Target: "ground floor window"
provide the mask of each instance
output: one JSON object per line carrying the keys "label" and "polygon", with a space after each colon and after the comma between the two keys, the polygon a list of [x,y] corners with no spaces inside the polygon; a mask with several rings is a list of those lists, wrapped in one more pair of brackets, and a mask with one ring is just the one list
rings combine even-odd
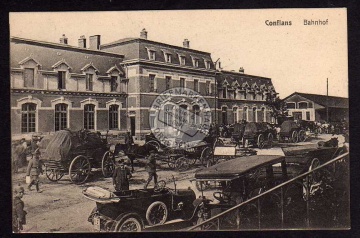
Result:
{"label": "ground floor window", "polygon": [[95,129],[95,105],[91,104],[86,104],[84,107],[84,129],[92,130]]}
{"label": "ground floor window", "polygon": [[119,106],[117,105],[110,105],[109,110],[109,128],[110,130],[115,129],[119,129]]}
{"label": "ground floor window", "polygon": [[237,123],[238,121],[237,109],[239,108],[235,107],[233,109],[233,113],[234,123]]}
{"label": "ground floor window", "polygon": [[249,108],[245,107],[243,109],[243,119],[247,121],[248,121],[248,109]]}
{"label": "ground floor window", "polygon": [[36,104],[32,103],[26,103],[22,105],[22,112],[21,110],[22,115],[21,124],[21,131],[22,133],[35,132],[36,130]]}
{"label": "ground floor window", "polygon": [[256,118],[256,110],[258,109],[254,108],[253,109],[253,121],[256,122],[257,121]]}
{"label": "ground floor window", "polygon": [[67,128],[67,104],[66,104],[60,103],[62,104],[56,104],[55,107],[55,131],[62,130]]}
{"label": "ground floor window", "polygon": [[306,112],[306,120],[308,120],[309,122],[310,118],[310,112]]}

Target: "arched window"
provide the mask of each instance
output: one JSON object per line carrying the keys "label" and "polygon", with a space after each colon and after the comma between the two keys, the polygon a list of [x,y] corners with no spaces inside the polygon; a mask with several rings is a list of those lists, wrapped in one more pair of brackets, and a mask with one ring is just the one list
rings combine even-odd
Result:
{"label": "arched window", "polygon": [[86,129],[90,130],[95,129],[95,105],[93,104],[88,104],[84,105],[84,129]]}
{"label": "arched window", "polygon": [[306,102],[299,102],[298,104],[298,108],[301,109],[307,109],[308,107],[308,103]]}
{"label": "arched window", "polygon": [[67,128],[67,109],[68,105],[63,103],[61,103],[55,105],[55,131],[62,130]]}
{"label": "arched window", "polygon": [[110,130],[115,129],[119,129],[119,105],[114,104],[109,106],[109,128]]}
{"label": "arched window", "polygon": [[236,107],[234,107],[233,110],[233,118],[234,122],[233,120],[234,123],[238,122],[238,117],[237,112],[238,108]]}
{"label": "arched window", "polygon": [[224,124],[228,124],[227,117],[227,107],[222,107],[222,123]]}
{"label": "arched window", "polygon": [[292,102],[288,102],[287,104],[286,102],[286,107],[289,109],[295,109],[296,107],[295,106],[296,104]]}
{"label": "arched window", "polygon": [[171,105],[165,105],[164,108],[164,125],[165,127],[170,126],[174,125],[173,124],[173,105],[169,104]]}
{"label": "arched window", "polygon": [[184,124],[188,124],[187,115],[188,115],[187,106],[188,105],[180,105],[177,114],[176,119],[177,117],[178,123],[177,121],[177,126],[181,126],[180,127],[184,125]]}
{"label": "arched window", "polygon": [[256,118],[257,120],[256,115],[256,110],[257,110],[254,106],[253,111],[253,121],[256,122],[257,121]]}
{"label": "arched window", "polygon": [[36,104],[32,103],[26,103],[22,105],[22,109],[21,130],[22,133],[35,132],[36,130]]}
{"label": "arched window", "polygon": [[201,123],[200,112],[200,107],[198,105],[194,105],[193,107],[193,111],[194,115],[193,113],[194,118],[193,120],[193,124],[197,125]]}
{"label": "arched window", "polygon": [[245,107],[243,109],[243,120],[249,121],[248,120],[248,109],[249,108]]}

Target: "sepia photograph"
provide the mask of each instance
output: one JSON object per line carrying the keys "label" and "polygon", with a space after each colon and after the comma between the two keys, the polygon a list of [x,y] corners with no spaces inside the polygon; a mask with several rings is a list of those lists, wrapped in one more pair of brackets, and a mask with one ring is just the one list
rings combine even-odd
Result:
{"label": "sepia photograph", "polygon": [[314,230],[347,230],[351,228],[350,207],[349,122],[347,8],[342,8],[298,9],[204,10],[17,12],[9,12],[11,145],[12,233],[178,232],[219,231]]}

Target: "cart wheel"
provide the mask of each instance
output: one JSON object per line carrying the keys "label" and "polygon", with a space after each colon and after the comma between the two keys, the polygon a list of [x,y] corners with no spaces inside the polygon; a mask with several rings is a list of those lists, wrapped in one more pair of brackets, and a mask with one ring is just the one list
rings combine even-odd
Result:
{"label": "cart wheel", "polygon": [[85,182],[89,176],[90,174],[91,168],[89,160],[84,156],[80,155],[76,157],[72,160],[72,161],[69,168],[69,173],[70,179],[73,183],[77,184],[81,184]]}
{"label": "cart wheel", "polygon": [[[303,188],[303,197],[306,202],[308,195],[310,196],[315,194],[315,192],[319,189],[321,178],[322,180],[321,172],[319,171],[314,171],[314,172],[308,175],[308,182],[307,179],[304,179]],[[311,171],[320,166],[320,162],[318,158],[313,158],[310,165],[308,171]],[[307,186],[309,186],[309,190],[308,190],[307,191]],[[309,191],[309,195],[308,193],[307,195],[308,192]]]}
{"label": "cart wheel", "polygon": [[304,130],[300,130],[298,136],[298,141],[300,142],[304,142],[306,139],[306,132]]}
{"label": "cart wheel", "polygon": [[184,171],[190,168],[189,160],[185,157],[181,157],[177,159],[175,163],[175,168],[179,171]]}
{"label": "cart wheel", "polygon": [[155,148],[156,148],[157,151],[159,151],[160,147],[160,143],[156,141],[152,140],[145,143],[145,144],[153,146]]}
{"label": "cart wheel", "polygon": [[298,141],[298,135],[297,131],[294,130],[291,135],[291,142],[293,143],[297,143]]}
{"label": "cart wheel", "polygon": [[168,215],[168,210],[165,204],[166,203],[164,203],[160,201],[156,201],[149,206],[146,212],[146,219],[151,226],[156,225],[160,225],[165,223],[167,219]]}
{"label": "cart wheel", "polygon": [[64,175],[63,171],[60,170],[62,169],[54,168],[50,168],[47,166],[45,166],[45,172],[46,176],[50,181],[55,182],[59,181]]}
{"label": "cart wheel", "polygon": [[110,177],[112,176],[115,168],[114,159],[114,155],[108,151],[104,153],[102,160],[102,171],[103,175],[105,178]]}
{"label": "cart wheel", "polygon": [[168,159],[167,163],[168,163],[169,168],[174,169],[175,169],[176,162],[177,158],[173,156],[169,156]]}
{"label": "cart wheel", "polygon": [[273,145],[273,141],[274,139],[272,134],[270,132],[268,135],[268,139],[267,137],[268,142],[267,143],[269,148],[271,148]]}
{"label": "cart wheel", "polygon": [[206,165],[208,160],[210,160],[213,156],[213,151],[210,147],[206,147],[206,149],[205,147],[201,153],[201,155],[200,160],[202,165],[204,166]]}
{"label": "cart wheel", "polygon": [[265,143],[264,142],[264,135],[263,134],[259,134],[258,138],[257,139],[257,145],[259,149],[260,149],[264,148]]}

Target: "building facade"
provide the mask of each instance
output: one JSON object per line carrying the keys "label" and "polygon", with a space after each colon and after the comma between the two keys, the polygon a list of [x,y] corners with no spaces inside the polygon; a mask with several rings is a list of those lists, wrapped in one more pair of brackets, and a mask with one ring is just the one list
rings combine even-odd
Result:
{"label": "building facade", "polygon": [[60,40],[61,43],[51,43],[12,37],[10,41],[11,92],[11,105],[12,135],[20,135],[51,132],[67,128],[78,130],[83,128],[91,130],[126,130],[126,102],[127,80],[121,64],[124,56],[119,54],[104,52],[97,49],[100,40],[98,36],[90,38],[90,49],[86,48],[86,38],[79,39],[79,47],[67,46],[67,39],[64,35]]}
{"label": "building facade", "polygon": [[[242,120],[271,122],[269,111],[265,105],[266,93],[276,94],[270,78],[248,75],[240,72],[216,70],[210,53],[191,49],[189,40],[185,39],[181,47],[148,40],[146,29],[142,29],[139,38],[127,38],[106,44],[101,44],[99,35],[90,36],[88,48],[85,36],[79,38],[77,47],[68,45],[65,35],[60,38],[60,43],[52,43],[13,37],[10,41],[11,91],[11,106],[12,134],[23,136],[27,134],[52,132],[67,128],[73,130],[86,129],[98,131],[109,131],[115,135],[129,130],[134,135],[140,138],[149,133],[151,128],[171,125],[175,128],[172,117],[165,113],[162,118],[156,118],[156,111],[150,108],[155,99],[168,89],[177,88],[186,88],[198,92],[206,101],[210,108],[212,122],[220,124],[229,124]],[[165,110],[174,111],[180,109],[190,112],[192,116],[191,124],[200,125],[205,108],[197,101],[177,100],[173,98]]]}
{"label": "building facade", "polygon": [[285,102],[290,116],[293,116],[295,120],[320,121],[335,122],[339,122],[343,120],[349,121],[349,102],[348,98],[330,96],[313,94],[309,94],[303,93],[295,92],[282,100]]}
{"label": "building facade", "polygon": [[[155,118],[156,112],[150,109],[153,102],[162,93],[169,89],[178,87],[191,89],[201,94],[207,102],[212,111],[212,119],[215,115],[215,77],[216,71],[210,53],[195,50],[190,48],[190,43],[186,38],[183,43],[183,47],[175,46],[153,41],[147,39],[147,33],[145,29],[140,33],[140,38],[129,38],[123,39],[107,44],[101,45],[101,50],[126,55],[122,63],[129,81],[128,88],[128,117],[129,127],[133,135],[143,135],[149,133],[151,128],[163,126],[157,123],[163,119]],[[187,101],[177,101],[168,106],[169,111],[179,107],[192,113],[201,113],[201,105]],[[169,121],[167,125],[172,124]]]}
{"label": "building facade", "polygon": [[256,76],[244,74],[244,70],[240,68],[239,72],[221,70],[217,76],[217,82],[218,96],[217,105],[218,110],[217,117],[219,124],[232,124],[244,120],[251,122],[267,122],[271,123],[275,121],[270,115],[270,111],[266,104],[266,97],[268,93],[275,95],[277,95],[270,78]]}

